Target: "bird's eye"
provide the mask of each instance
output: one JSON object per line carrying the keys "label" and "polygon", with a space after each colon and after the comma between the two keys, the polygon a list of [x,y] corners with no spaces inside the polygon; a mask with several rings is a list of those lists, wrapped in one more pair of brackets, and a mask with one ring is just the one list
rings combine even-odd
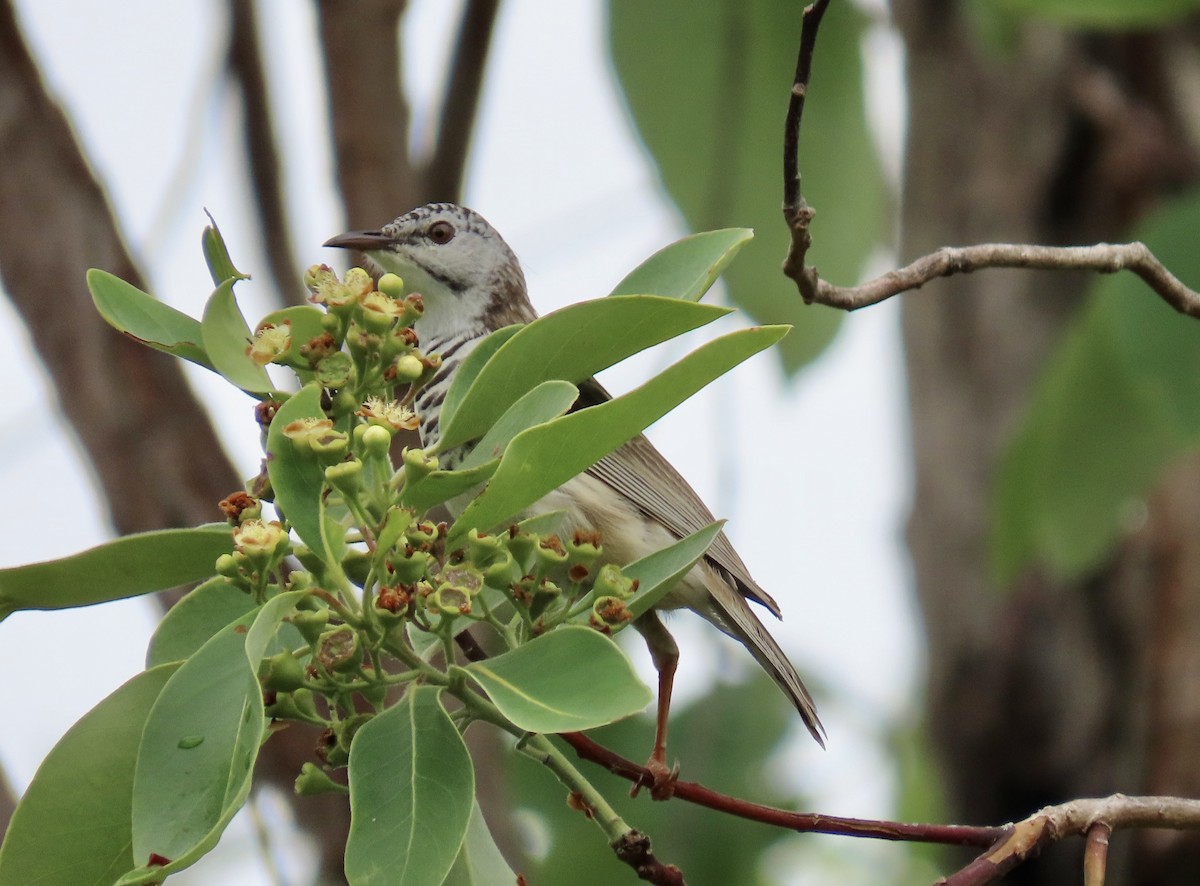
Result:
{"label": "bird's eye", "polygon": [[444,220],[440,220],[433,223],[429,228],[427,234],[430,240],[436,244],[442,245],[449,242],[456,235],[456,229],[452,224]]}

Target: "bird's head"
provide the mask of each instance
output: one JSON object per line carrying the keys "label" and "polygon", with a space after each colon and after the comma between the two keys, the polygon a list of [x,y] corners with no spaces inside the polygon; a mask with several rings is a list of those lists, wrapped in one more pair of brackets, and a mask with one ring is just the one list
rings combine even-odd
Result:
{"label": "bird's head", "polygon": [[377,230],[355,231],[332,238],[323,245],[357,250],[383,271],[399,275],[405,282],[407,291],[419,293],[425,298],[425,312],[417,325],[419,335],[442,338],[469,330],[483,333],[518,322],[527,322],[535,316],[527,298],[524,278],[517,257],[496,230],[479,214],[470,209],[451,203],[434,203],[412,210]]}

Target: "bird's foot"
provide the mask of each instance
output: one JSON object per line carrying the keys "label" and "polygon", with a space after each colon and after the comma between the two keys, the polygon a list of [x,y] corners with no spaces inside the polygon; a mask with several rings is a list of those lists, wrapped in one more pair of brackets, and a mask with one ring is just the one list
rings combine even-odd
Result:
{"label": "bird's foot", "polygon": [[653,754],[645,765],[647,773],[632,786],[630,797],[636,797],[642,787],[648,787],[653,800],[660,801],[668,800],[673,796],[680,769],[678,762],[672,767],[667,766],[664,759]]}

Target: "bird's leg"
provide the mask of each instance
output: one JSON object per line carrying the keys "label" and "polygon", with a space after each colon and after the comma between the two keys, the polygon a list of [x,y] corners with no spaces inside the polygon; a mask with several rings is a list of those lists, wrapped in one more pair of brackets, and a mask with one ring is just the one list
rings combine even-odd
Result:
{"label": "bird's leg", "polygon": [[[653,780],[649,787],[652,798],[656,800],[666,800],[672,796],[679,771],[678,763],[673,767],[668,767],[666,761],[666,744],[671,696],[679,655],[678,648],[672,636],[653,609],[638,619],[634,626],[645,639],[659,677],[656,731],[652,754],[645,764]],[[632,789],[631,796],[635,796],[642,785],[638,782]]]}

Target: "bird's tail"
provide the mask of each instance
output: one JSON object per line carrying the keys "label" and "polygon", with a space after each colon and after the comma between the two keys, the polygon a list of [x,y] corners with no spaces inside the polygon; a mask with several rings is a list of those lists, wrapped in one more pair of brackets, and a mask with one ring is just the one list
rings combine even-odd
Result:
{"label": "bird's tail", "polygon": [[752,610],[744,597],[727,584],[721,586],[722,593],[713,593],[711,597],[715,617],[708,618],[712,623],[745,646],[759,664],[791,700],[814,739],[824,748],[826,735],[817,713],[814,701],[796,670],[776,641]]}

